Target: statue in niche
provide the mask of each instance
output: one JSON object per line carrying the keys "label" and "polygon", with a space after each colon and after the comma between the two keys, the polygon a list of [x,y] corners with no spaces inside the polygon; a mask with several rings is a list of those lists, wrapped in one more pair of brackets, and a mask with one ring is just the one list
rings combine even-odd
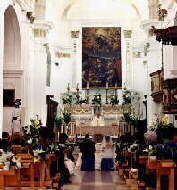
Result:
{"label": "statue in niche", "polygon": [[49,44],[45,44],[47,57],[47,75],[46,84],[49,88],[50,87],[51,79],[51,54],[50,49],[48,45]]}
{"label": "statue in niche", "polygon": [[12,136],[15,132],[16,133],[21,131],[21,120],[22,112],[20,107],[21,103],[21,99],[16,99],[14,103],[14,108],[12,114]]}

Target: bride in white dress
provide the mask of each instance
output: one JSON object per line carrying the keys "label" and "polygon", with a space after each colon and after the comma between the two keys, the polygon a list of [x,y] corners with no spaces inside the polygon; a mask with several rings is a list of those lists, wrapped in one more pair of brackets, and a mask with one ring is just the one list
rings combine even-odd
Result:
{"label": "bride in white dress", "polygon": [[101,170],[101,164],[103,153],[103,139],[102,141],[103,137],[102,135],[96,135],[95,138],[95,143],[96,141],[95,148],[96,152],[95,153],[95,169],[97,170]]}
{"label": "bride in white dress", "polygon": [[113,164],[114,162],[114,150],[112,141],[111,137],[107,136],[106,137],[104,136],[102,141],[99,140],[101,139],[97,139],[96,141],[95,150],[96,148],[95,157],[95,169],[98,170],[108,171],[113,170],[114,166]]}
{"label": "bride in white dress", "polygon": [[101,166],[101,170],[104,171],[112,171],[114,168],[114,151],[112,139],[110,136],[107,136],[103,138],[102,146],[103,150],[102,157]]}

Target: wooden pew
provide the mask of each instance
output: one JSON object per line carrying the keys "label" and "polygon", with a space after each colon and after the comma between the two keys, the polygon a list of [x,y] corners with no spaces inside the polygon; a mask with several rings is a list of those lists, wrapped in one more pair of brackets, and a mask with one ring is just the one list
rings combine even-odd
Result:
{"label": "wooden pew", "polygon": [[147,165],[147,169],[155,170],[157,178],[156,179],[156,190],[160,190],[162,189],[161,184],[161,176],[163,175],[167,175],[169,179],[168,190],[175,190],[175,180],[174,182],[175,176],[175,170],[176,164],[171,160],[148,160]]}
{"label": "wooden pew", "polygon": [[35,189],[34,172],[34,166],[33,157],[29,154],[17,154],[18,155],[15,155],[21,159],[21,163],[22,167],[21,167],[19,175],[20,181],[20,186],[26,186],[31,188],[29,189]]}
{"label": "wooden pew", "polygon": [[[20,183],[18,176],[17,178],[19,170],[18,171],[8,170],[1,170],[0,173],[0,190],[6,190],[4,189],[8,186],[11,186],[13,183],[14,188],[16,189],[20,189],[19,181]],[[11,179],[9,178],[13,179],[13,181],[10,181],[7,179]]]}

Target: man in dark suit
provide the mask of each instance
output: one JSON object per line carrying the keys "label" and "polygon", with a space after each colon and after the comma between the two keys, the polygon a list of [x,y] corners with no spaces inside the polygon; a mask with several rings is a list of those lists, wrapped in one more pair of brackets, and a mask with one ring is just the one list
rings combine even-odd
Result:
{"label": "man in dark suit", "polygon": [[95,169],[95,143],[89,138],[89,134],[88,133],[85,137],[85,138],[81,144],[80,145],[80,150],[82,154],[82,160],[81,171],[94,171]]}

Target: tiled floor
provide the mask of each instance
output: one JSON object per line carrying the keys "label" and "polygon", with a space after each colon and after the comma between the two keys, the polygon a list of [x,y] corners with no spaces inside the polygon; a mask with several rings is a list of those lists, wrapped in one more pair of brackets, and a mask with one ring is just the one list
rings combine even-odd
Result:
{"label": "tiled floor", "polygon": [[77,174],[76,175],[72,177],[72,184],[64,186],[64,190],[128,190],[131,188],[128,188],[125,184],[119,177],[116,173],[117,172],[106,172],[97,171],[93,172],[77,172]]}

